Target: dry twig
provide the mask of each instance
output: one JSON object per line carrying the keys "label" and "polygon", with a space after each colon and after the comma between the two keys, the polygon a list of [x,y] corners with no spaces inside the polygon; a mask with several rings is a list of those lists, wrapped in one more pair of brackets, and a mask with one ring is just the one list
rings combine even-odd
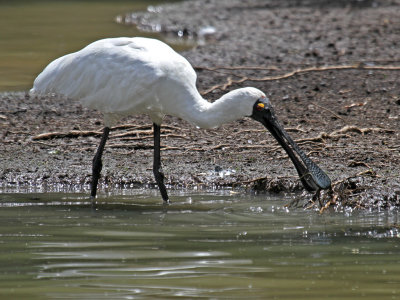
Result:
{"label": "dry twig", "polygon": [[217,71],[222,70],[267,70],[265,71],[271,70],[275,70],[273,71],[280,70],[275,66],[266,67],[256,66],[222,66],[210,67],[198,66],[194,66],[194,69],[197,70]]}
{"label": "dry twig", "polygon": [[68,132],[53,132],[43,133],[32,137],[32,140],[43,140],[55,138],[73,138],[89,136],[101,136],[103,132],[99,131],[86,131],[76,130],[72,130]]}
{"label": "dry twig", "polygon": [[367,65],[363,63],[357,63],[350,65],[338,65],[319,67],[310,67],[301,69],[297,69],[286,73],[281,75],[268,76],[262,77],[250,77],[244,76],[236,80],[232,80],[231,78],[228,78],[226,83],[220,84],[215,85],[206,90],[201,92],[202,95],[206,95],[217,89],[224,91],[226,89],[234,84],[238,84],[242,83],[246,81],[253,81],[257,82],[264,81],[272,81],[284,79],[300,74],[314,72],[319,72],[337,70],[396,70],[400,70],[400,66],[375,66]]}

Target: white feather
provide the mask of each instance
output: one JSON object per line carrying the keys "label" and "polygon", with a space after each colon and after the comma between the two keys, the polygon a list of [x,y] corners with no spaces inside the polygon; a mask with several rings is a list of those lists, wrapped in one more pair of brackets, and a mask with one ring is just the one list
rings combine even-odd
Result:
{"label": "white feather", "polygon": [[36,94],[54,93],[76,100],[80,100],[83,105],[104,112],[106,126],[110,126],[122,116],[147,113],[157,125],[161,123],[162,117],[166,114],[176,116],[191,122],[200,127],[211,128],[242,117],[251,115],[253,104],[265,94],[254,88],[245,88],[230,92],[212,104],[202,98],[196,87],[196,74],[188,61],[163,42],[153,39],[134,37],[136,38],[111,38],[97,41],[77,52],[66,55],[51,62],[35,80],[31,93]]}

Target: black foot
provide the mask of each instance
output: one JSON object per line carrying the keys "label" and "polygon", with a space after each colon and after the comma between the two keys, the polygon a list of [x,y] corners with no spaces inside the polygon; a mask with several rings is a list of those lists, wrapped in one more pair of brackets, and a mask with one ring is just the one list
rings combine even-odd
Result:
{"label": "black foot", "polygon": [[153,125],[154,137],[154,152],[153,171],[157,185],[158,185],[161,195],[163,199],[164,203],[169,203],[169,199],[166,188],[164,182],[164,175],[162,171],[161,165],[160,144],[160,126],[154,123]]}
{"label": "black foot", "polygon": [[103,133],[100,144],[95,155],[93,159],[92,170],[91,192],[91,198],[95,198],[96,197],[98,181],[99,181],[100,175],[102,168],[102,155],[109,133],[110,129],[109,127],[105,127],[103,131]]}

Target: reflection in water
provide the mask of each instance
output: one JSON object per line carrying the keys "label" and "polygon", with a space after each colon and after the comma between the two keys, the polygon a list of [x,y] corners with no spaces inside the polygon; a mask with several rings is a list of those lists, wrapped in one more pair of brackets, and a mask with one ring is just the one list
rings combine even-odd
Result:
{"label": "reflection in water", "polygon": [[163,206],[159,198],[141,194],[128,194],[118,194],[99,199],[97,210],[90,209],[90,201],[78,194],[0,194],[0,292],[10,298],[27,299],[38,298],[115,299],[183,297],[188,298],[278,298],[297,299],[308,298],[356,298],[374,299],[381,297],[398,298],[400,293],[399,242],[398,213],[348,212],[327,212],[322,215],[315,211],[289,210],[282,206],[291,199],[274,199],[265,196],[231,195],[226,192],[203,194],[176,194],[172,206]]}

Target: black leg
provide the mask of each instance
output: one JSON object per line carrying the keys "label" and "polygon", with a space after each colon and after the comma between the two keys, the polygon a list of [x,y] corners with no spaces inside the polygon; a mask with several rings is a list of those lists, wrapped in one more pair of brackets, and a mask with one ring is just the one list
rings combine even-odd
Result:
{"label": "black leg", "polygon": [[102,168],[102,159],[101,161],[103,151],[109,134],[110,129],[109,127],[105,127],[103,131],[103,133],[100,144],[95,155],[93,159],[92,170],[91,192],[91,197],[94,198],[96,197],[97,188],[98,182]]}
{"label": "black leg", "polygon": [[153,122],[154,140],[154,152],[153,171],[155,178],[157,184],[161,193],[162,199],[163,197],[164,202],[169,203],[169,200],[166,188],[164,184],[164,175],[162,171],[161,163],[160,150],[160,126],[154,123]]}

